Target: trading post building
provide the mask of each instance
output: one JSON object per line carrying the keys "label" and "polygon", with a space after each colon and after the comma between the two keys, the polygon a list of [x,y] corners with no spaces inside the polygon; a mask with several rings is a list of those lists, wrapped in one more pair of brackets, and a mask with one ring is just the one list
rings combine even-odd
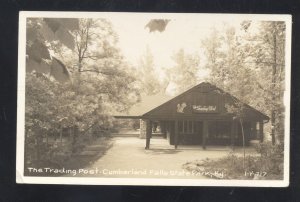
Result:
{"label": "trading post building", "polygon": [[247,146],[251,140],[263,141],[264,135],[264,124],[269,121],[269,117],[250,106],[246,104],[242,104],[238,99],[206,81],[197,85],[177,96],[149,110],[144,113],[140,110],[133,115],[119,115],[114,118],[121,118],[140,119],[140,137],[146,139],[146,149],[150,149],[150,143],[153,132],[158,128],[163,137],[168,139],[169,143],[176,148],[180,145],[197,145],[202,146],[204,150],[208,145],[213,145],[238,146],[243,144],[243,135]]}

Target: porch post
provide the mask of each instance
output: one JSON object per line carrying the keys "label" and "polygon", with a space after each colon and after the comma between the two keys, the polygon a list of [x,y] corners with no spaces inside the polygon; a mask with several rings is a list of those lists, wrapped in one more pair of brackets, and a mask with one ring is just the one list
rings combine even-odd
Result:
{"label": "porch post", "polygon": [[175,145],[175,149],[177,149],[178,143],[178,120],[175,120],[174,128],[175,126],[174,131],[174,135]]}
{"label": "porch post", "polygon": [[260,142],[263,142],[264,137],[263,128],[263,123],[261,120],[259,123],[259,138]]}
{"label": "porch post", "polygon": [[202,142],[202,146],[205,151],[206,147],[206,139],[208,136],[208,121],[203,121],[203,134],[202,139],[203,137]]}
{"label": "porch post", "polygon": [[146,120],[145,122],[146,126],[146,145],[145,149],[149,149],[150,147],[150,141],[152,134],[152,125],[150,120]]}
{"label": "porch post", "polygon": [[232,120],[231,129],[231,144],[232,150],[234,150],[234,146],[235,132],[235,120]]}

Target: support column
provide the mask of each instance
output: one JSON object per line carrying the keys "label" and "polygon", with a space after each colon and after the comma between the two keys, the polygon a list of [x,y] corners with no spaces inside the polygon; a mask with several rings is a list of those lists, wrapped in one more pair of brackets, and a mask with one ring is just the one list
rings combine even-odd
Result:
{"label": "support column", "polygon": [[175,136],[174,141],[175,139],[175,143],[174,146],[175,144],[175,149],[177,149],[178,143],[178,120],[175,120],[174,129],[174,138]]}
{"label": "support column", "polygon": [[140,119],[140,133],[139,138],[143,139],[146,138],[146,121],[148,121],[144,119]]}
{"label": "support column", "polygon": [[263,142],[264,136],[263,127],[263,123],[261,120],[259,123],[259,138],[260,142]]}
{"label": "support column", "polygon": [[232,120],[231,129],[231,146],[233,151],[234,149],[235,135],[235,133],[236,129],[235,131],[236,124],[235,120]]}
{"label": "support column", "polygon": [[202,146],[205,151],[206,147],[206,140],[208,136],[208,121],[203,121],[203,134],[202,139],[203,137],[202,142]]}
{"label": "support column", "polygon": [[152,134],[152,124],[150,120],[146,120],[145,122],[146,126],[146,145],[145,149],[149,149],[150,147],[150,141]]}

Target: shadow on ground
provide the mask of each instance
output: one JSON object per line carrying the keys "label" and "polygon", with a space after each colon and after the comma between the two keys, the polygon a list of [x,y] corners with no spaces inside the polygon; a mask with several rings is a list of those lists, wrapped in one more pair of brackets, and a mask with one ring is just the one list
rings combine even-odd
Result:
{"label": "shadow on ground", "polygon": [[[59,163],[55,163],[48,161],[40,161],[35,164],[35,166],[31,166],[31,167],[38,168],[46,168],[57,169],[61,170],[62,169],[69,169],[73,170],[80,169],[87,167],[91,165],[100,158],[105,155],[110,148],[114,145],[114,139],[109,137],[103,137],[96,140],[95,140],[90,144],[85,147],[82,151],[76,154],[71,155],[68,159],[64,161]],[[27,176],[61,176],[65,174],[66,173],[54,173],[38,172],[30,173],[25,167],[24,171],[24,175]]]}
{"label": "shadow on ground", "polygon": [[176,154],[180,152],[181,152],[183,151],[172,149],[148,149],[150,150],[145,150],[145,153],[150,154],[158,155],[159,154]]}

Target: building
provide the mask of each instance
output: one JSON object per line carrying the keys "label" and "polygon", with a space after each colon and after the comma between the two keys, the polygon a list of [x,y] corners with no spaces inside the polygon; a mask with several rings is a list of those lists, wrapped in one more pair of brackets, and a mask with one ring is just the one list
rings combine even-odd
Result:
{"label": "building", "polygon": [[[269,121],[269,117],[248,105],[241,103],[238,99],[215,86],[207,82],[203,82],[196,86],[171,99],[162,103],[153,108],[149,109],[143,108],[147,111],[144,113],[140,110],[135,110],[135,114],[123,115],[114,116],[118,118],[140,119],[141,127],[140,129],[141,137],[146,139],[146,149],[150,149],[150,144],[153,128],[159,126],[161,132],[165,138],[167,138],[170,144],[177,148],[178,145],[201,145],[204,149],[209,145],[243,145],[243,139],[242,131],[244,132],[245,144],[248,145],[251,140],[256,140],[263,141],[264,135],[264,124]],[[229,109],[240,109],[241,117]]]}

